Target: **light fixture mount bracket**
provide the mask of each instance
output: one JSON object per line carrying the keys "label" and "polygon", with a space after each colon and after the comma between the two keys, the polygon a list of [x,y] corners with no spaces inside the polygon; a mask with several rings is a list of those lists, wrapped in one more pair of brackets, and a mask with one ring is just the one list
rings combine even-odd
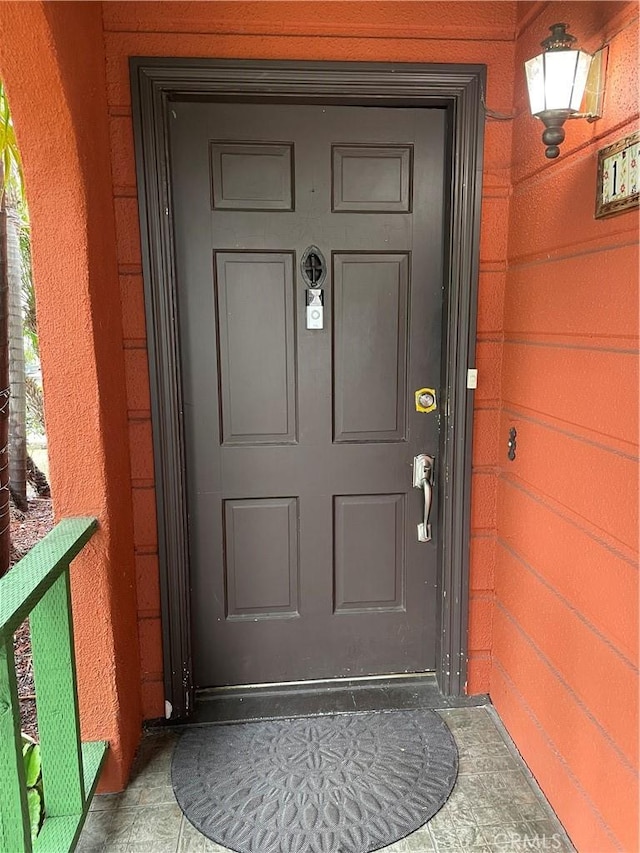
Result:
{"label": "light fixture mount bracket", "polygon": [[572,45],[577,41],[576,37],[567,32],[568,24],[564,23],[556,23],[549,27],[551,34],[540,43],[545,51],[565,50],[570,49]]}

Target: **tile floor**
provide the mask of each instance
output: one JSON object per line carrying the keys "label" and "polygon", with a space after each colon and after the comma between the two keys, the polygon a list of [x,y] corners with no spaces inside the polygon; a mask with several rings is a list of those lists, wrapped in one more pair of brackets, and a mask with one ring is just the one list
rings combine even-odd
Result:
{"label": "tile floor", "polygon": [[[386,848],[384,853],[452,853],[468,849],[478,853],[507,853],[511,851],[574,851],[565,832],[519,756],[493,709],[486,706],[439,711],[456,737],[460,759],[458,779],[448,802],[427,824],[406,838]],[[170,730],[148,734],[143,740],[129,787],[121,794],[104,795],[95,797],[77,849],[83,853],[226,853],[226,849],[202,836],[183,816],[175,800],[170,782],[171,753],[178,734]]]}

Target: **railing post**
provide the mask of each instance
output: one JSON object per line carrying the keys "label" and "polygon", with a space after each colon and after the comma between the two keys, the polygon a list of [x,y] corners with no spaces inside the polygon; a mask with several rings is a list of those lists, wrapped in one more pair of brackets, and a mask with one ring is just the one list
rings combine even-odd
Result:
{"label": "railing post", "polygon": [[12,637],[0,643],[0,781],[0,850],[30,853],[32,849],[26,791],[26,784],[20,730],[20,714],[15,671]]}
{"label": "railing post", "polygon": [[[92,535],[98,524],[94,518],[65,518],[7,573],[0,580],[0,853],[68,853],[75,850],[106,755],[108,743],[99,741],[81,744],[78,708],[69,575],[69,564]],[[44,819],[38,835],[32,845],[25,774],[20,737],[20,719],[12,636],[27,616],[30,620],[44,793]]]}
{"label": "railing post", "polygon": [[69,576],[68,565],[30,614],[30,623],[42,766],[44,799],[47,818],[83,813],[85,802],[84,780],[81,749]]}

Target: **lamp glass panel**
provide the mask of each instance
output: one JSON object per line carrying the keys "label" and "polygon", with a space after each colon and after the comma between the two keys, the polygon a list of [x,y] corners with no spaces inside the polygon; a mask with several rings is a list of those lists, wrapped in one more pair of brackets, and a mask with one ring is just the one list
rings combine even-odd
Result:
{"label": "lamp glass panel", "polygon": [[545,71],[544,75],[545,97],[545,109],[550,110],[566,110],[571,108],[573,87],[579,51],[567,50],[558,50],[556,51],[549,51],[544,54]]}
{"label": "lamp glass panel", "polygon": [[544,64],[543,55],[541,54],[525,62],[525,70],[531,111],[534,116],[545,109],[544,84]]}
{"label": "lamp glass panel", "polygon": [[591,55],[583,51],[579,51],[574,83],[573,91],[570,104],[570,108],[576,111],[580,109],[592,59]]}

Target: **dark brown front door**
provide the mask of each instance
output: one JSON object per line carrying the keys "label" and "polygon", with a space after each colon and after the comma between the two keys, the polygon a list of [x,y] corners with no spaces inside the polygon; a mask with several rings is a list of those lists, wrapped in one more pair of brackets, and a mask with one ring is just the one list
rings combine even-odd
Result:
{"label": "dark brown front door", "polygon": [[195,683],[196,687],[424,671],[435,669],[436,618],[437,488],[432,509],[433,541],[418,542],[417,525],[422,519],[425,496],[412,485],[412,460],[419,453],[437,454],[439,413],[416,412],[414,391],[439,386],[442,312],[442,244],[445,111],[432,109],[173,103],[170,112],[171,160],[187,467]]}

